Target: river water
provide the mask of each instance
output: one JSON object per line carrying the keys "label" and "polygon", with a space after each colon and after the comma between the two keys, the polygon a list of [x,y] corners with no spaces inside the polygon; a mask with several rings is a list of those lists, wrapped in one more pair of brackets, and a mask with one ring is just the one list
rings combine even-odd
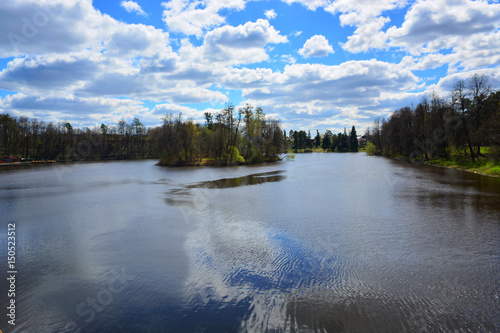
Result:
{"label": "river water", "polygon": [[5,332],[494,332],[500,331],[500,179],[448,169],[414,165],[363,154],[318,154],[297,154],[295,160],[264,165],[227,168],[166,168],[155,166],[155,160],[52,165],[0,171],[1,258],[3,275],[7,275],[7,223],[16,223],[16,327],[5,324],[8,286],[1,278],[1,329]]}

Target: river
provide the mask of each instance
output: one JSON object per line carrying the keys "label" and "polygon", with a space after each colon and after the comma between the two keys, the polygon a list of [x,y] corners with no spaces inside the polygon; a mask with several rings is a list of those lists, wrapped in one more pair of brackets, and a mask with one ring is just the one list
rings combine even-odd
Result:
{"label": "river", "polygon": [[7,224],[16,223],[16,325],[11,327],[4,322],[8,298],[5,277],[1,278],[1,329],[7,332],[407,332],[500,332],[500,179],[448,169],[415,165],[360,153],[330,154],[297,154],[295,160],[257,166],[170,168],[158,167],[152,160],[65,164],[0,170],[1,259],[3,275],[7,276]]}

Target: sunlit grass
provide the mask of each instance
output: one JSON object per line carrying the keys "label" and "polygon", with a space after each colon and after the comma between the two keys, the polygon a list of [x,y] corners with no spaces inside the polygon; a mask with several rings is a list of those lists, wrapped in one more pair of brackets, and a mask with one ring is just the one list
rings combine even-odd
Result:
{"label": "sunlit grass", "polygon": [[481,152],[482,156],[477,157],[473,163],[469,155],[456,149],[451,149],[449,152],[450,156],[446,159],[442,158],[429,160],[426,164],[450,168],[454,168],[466,170],[472,172],[476,172],[488,175],[500,176],[500,163],[496,162],[492,159],[492,150],[488,147],[481,147]]}

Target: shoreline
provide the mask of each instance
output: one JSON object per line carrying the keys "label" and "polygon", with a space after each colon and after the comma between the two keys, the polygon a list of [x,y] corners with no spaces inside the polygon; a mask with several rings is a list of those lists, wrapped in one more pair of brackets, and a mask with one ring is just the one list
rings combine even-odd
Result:
{"label": "shoreline", "polygon": [[450,166],[445,165],[441,165],[433,163],[429,162],[431,161],[427,161],[420,164],[443,168],[449,169],[453,169],[462,171],[470,173],[477,174],[490,177],[499,178],[500,178],[500,175],[484,173],[473,169],[464,168],[457,165],[448,165]]}
{"label": "shoreline", "polygon": [[[468,168],[460,165],[456,160],[448,159],[436,159],[427,161],[409,162],[406,158],[399,156],[395,156],[383,155],[379,154],[377,155],[367,155],[370,156],[378,156],[400,161],[408,163],[412,165],[424,165],[443,168],[449,169],[453,169],[465,172],[486,176],[496,178],[500,178],[500,174],[489,173],[483,172],[477,169],[482,167],[499,168],[500,170],[500,163],[492,164],[488,158],[482,160],[483,164],[476,164],[473,168]],[[438,164],[443,162],[449,165]],[[471,161],[467,163],[472,163]]]}

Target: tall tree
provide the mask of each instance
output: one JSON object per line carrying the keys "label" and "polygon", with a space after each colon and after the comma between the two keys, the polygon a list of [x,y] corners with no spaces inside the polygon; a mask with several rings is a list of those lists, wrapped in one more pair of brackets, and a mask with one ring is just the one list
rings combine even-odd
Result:
{"label": "tall tree", "polygon": [[354,125],[353,125],[350,133],[349,144],[350,151],[355,152],[359,151],[358,150],[358,142],[356,130]]}
{"label": "tall tree", "polygon": [[322,148],[325,150],[327,150],[331,148],[331,143],[332,133],[330,130],[326,130],[324,135],[323,137]]}
{"label": "tall tree", "polygon": [[461,118],[462,127],[461,128],[461,134],[465,140],[468,148],[469,148],[471,160],[474,162],[475,160],[475,154],[470,133],[471,128],[470,123],[470,101],[467,97],[466,92],[466,83],[464,80],[460,80],[455,83],[453,88],[452,95],[452,103]]}

